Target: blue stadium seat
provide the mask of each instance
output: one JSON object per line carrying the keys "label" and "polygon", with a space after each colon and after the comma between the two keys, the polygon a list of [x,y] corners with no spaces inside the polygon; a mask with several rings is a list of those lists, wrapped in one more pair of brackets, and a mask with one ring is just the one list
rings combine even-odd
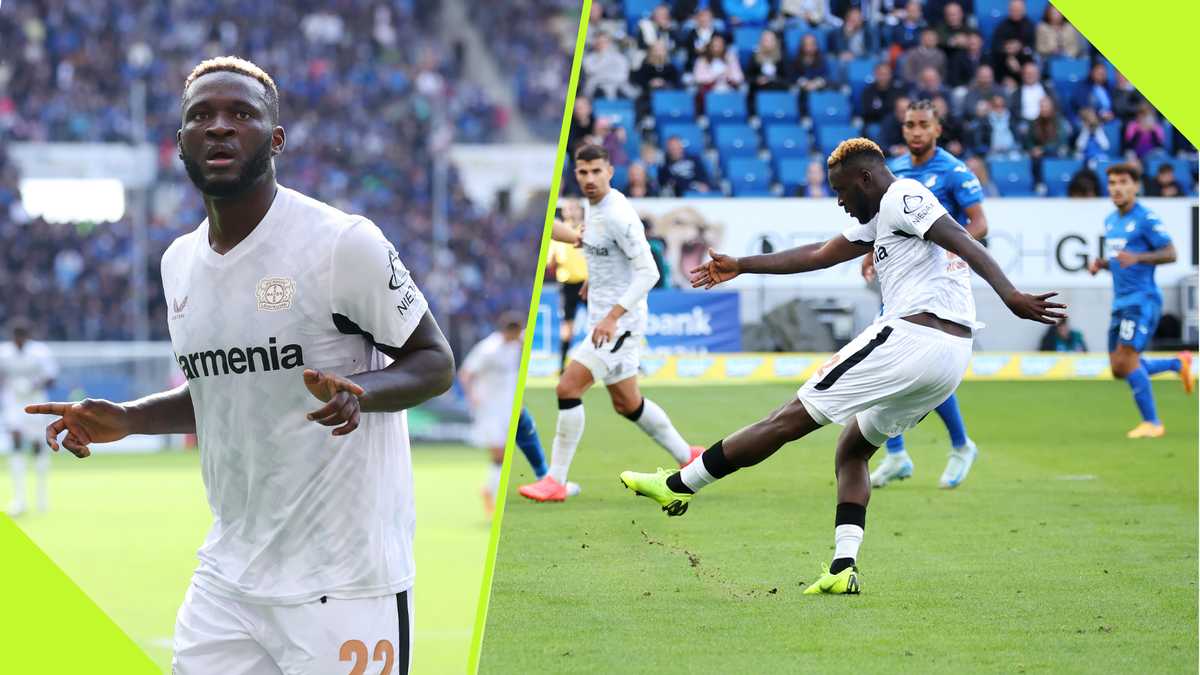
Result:
{"label": "blue stadium seat", "polygon": [[685,149],[698,155],[704,151],[705,147],[704,135],[700,127],[693,123],[684,123],[680,124],[667,124],[659,128],[659,136],[660,144],[664,149],[668,140],[673,136],[678,136]]}
{"label": "blue stadium seat", "polygon": [[1049,76],[1060,92],[1072,92],[1078,87],[1080,83],[1087,79],[1090,68],[1088,58],[1078,58],[1074,59],[1062,57],[1056,57],[1049,60]]}
{"label": "blue stadium seat", "polygon": [[848,123],[851,119],[851,106],[848,96],[840,91],[815,91],[808,94],[808,112],[812,119],[815,126],[820,126],[832,123]]}
{"label": "blue stadium seat", "polygon": [[772,179],[771,167],[765,161],[755,158],[736,158],[729,161],[727,174],[734,196],[744,196],[765,195],[769,194],[770,183]]}
{"label": "blue stadium seat", "polygon": [[755,97],[755,105],[756,113],[765,125],[780,122],[797,122],[799,118],[799,106],[797,94],[787,91],[759,91]]}
{"label": "blue stadium seat", "polygon": [[713,91],[705,94],[705,113],[712,125],[739,122],[745,122],[748,116],[747,100],[744,93],[737,91],[717,92]]}
{"label": "blue stadium seat", "polygon": [[1116,119],[1102,125],[1106,137],[1109,141],[1110,147],[1108,152],[1110,156],[1116,156],[1120,155],[1122,144],[1122,134],[1123,130],[1121,121]]}
{"label": "blue stadium seat", "polygon": [[723,161],[727,166],[727,161],[736,157],[753,157],[757,155],[759,144],[759,138],[757,132],[747,124],[727,124],[715,127],[713,135],[714,144]]}
{"label": "blue stadium seat", "polygon": [[822,53],[827,50],[829,29],[823,28],[812,28],[805,25],[793,26],[786,29],[783,35],[783,45],[785,50],[785,54],[789,60],[794,58],[798,52],[800,44],[806,34],[810,33],[815,34]]}
{"label": "blue stadium seat", "polygon": [[853,125],[847,124],[827,124],[816,128],[816,134],[817,148],[820,153],[826,155],[830,154],[842,140],[858,136],[857,130]]}
{"label": "blue stadium seat", "polygon": [[777,160],[775,165],[778,179],[783,186],[785,195],[794,195],[800,189],[807,185],[806,171],[810,160],[806,158],[782,158]]}
{"label": "blue stadium seat", "polygon": [[[1006,18],[1009,0],[975,0],[975,12],[979,31],[984,40],[990,47],[991,39],[997,25]],[[1037,22],[1038,18],[1031,18],[1031,21]]]}
{"label": "blue stadium seat", "polygon": [[734,28],[733,35],[733,43],[732,47],[736,48],[740,63],[744,69],[749,64],[760,38],[764,30],[762,27],[743,27]]}
{"label": "blue stadium seat", "polygon": [[1170,164],[1174,167],[1176,179],[1185,195],[1193,195],[1196,191],[1196,175],[1197,167],[1196,162],[1186,159],[1174,158],[1167,156],[1159,156],[1145,161],[1145,169],[1148,182],[1153,180],[1161,164]]}
{"label": "blue stadium seat", "polygon": [[811,139],[807,130],[795,124],[774,124],[766,127],[766,145],[775,159],[790,158],[806,158],[811,151]]}
{"label": "blue stadium seat", "polygon": [[1122,159],[1105,159],[1095,161],[1091,167],[1099,180],[1101,196],[1108,196],[1106,168],[1110,165],[1120,163]]}
{"label": "blue stadium seat", "polygon": [[862,92],[869,86],[874,83],[874,69],[878,63],[878,59],[872,57],[851,60],[847,65],[846,78],[851,90],[851,102],[854,113],[859,115],[863,113],[861,106]]}
{"label": "blue stadium seat", "polygon": [[695,107],[694,96],[690,92],[683,90],[656,90],[651,95],[651,110],[657,124],[677,122],[691,122],[695,117]]}
{"label": "blue stadium seat", "polygon": [[997,159],[988,161],[988,167],[994,181],[1002,196],[1028,196],[1033,195],[1033,178],[1031,162],[1027,157],[1019,159]]}
{"label": "blue stadium seat", "polygon": [[1047,195],[1057,197],[1066,195],[1068,186],[1072,177],[1083,165],[1081,160],[1066,158],[1047,158],[1042,161],[1042,175],[1047,188]]}
{"label": "blue stadium seat", "polygon": [[613,165],[613,178],[611,184],[613,188],[623,192],[628,188],[629,170],[627,165]]}
{"label": "blue stadium seat", "polygon": [[595,117],[606,117],[613,121],[614,125],[624,126],[629,130],[636,128],[636,114],[633,100],[595,99],[593,103],[593,113]]}
{"label": "blue stadium seat", "polygon": [[631,34],[635,32],[638,21],[650,15],[652,11],[658,4],[662,4],[662,0],[623,0],[623,13],[626,19],[628,30]]}

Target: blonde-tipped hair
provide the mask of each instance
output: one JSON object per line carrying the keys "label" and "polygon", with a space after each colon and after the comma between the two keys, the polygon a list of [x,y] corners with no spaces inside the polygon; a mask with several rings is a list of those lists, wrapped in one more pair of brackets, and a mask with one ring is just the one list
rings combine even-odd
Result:
{"label": "blonde-tipped hair", "polygon": [[266,71],[251,61],[235,56],[221,56],[205,60],[196,65],[185,80],[183,92],[184,97],[188,89],[196,79],[205,75],[216,72],[232,72],[250,77],[260,82],[266,90],[269,109],[273,121],[277,121],[279,114],[279,96],[277,87],[274,81]]}
{"label": "blonde-tipped hair", "polygon": [[827,159],[827,166],[831,169],[840,163],[852,157],[863,154],[876,155],[881,161],[886,157],[880,147],[872,140],[861,137],[857,137],[844,140],[834,149]]}

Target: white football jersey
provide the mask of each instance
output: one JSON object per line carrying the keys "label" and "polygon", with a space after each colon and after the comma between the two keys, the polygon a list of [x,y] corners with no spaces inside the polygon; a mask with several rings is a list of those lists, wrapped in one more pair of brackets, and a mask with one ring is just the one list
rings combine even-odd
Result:
{"label": "white football jersey", "polygon": [[214,524],[201,548],[194,583],[215,594],[252,602],[289,605],[323,597],[353,598],[395,594],[412,586],[414,513],[409,445],[405,413],[364,413],[355,432],[337,437],[305,416],[324,405],[306,391],[301,375],[306,367],[346,375],[383,367],[391,361],[372,345],[403,346],[427,311],[427,302],[390,243],[373,223],[280,186],[268,213],[248,237],[222,256],[208,245],[208,221],[176,240],[162,256],[162,275],[172,344],[194,404],[202,472]]}
{"label": "white football jersey", "polygon": [[46,383],[58,376],[58,365],[49,347],[43,343],[27,339],[19,350],[14,342],[0,343],[0,387],[3,391],[2,401],[10,414],[24,415],[23,406],[34,403],[47,401]]}
{"label": "white football jersey", "polygon": [[852,242],[873,243],[875,267],[882,292],[883,309],[880,321],[925,312],[968,327],[977,328],[969,268],[966,262],[923,238],[933,223],[948,212],[927,188],[914,179],[900,178],[891,184],[883,196],[878,214],[867,224],[857,224],[845,230],[843,235]]}
{"label": "white football jersey", "polygon": [[[636,211],[626,197],[616,189],[611,189],[597,205],[585,200],[585,226],[582,246],[587,263],[588,273],[588,293],[587,302],[589,331],[605,317],[630,285],[633,275],[632,260],[649,249],[644,226]],[[635,335],[644,335],[648,312],[646,299],[642,298],[634,307],[626,307],[627,312],[617,321],[617,336],[627,331]]]}
{"label": "white football jersey", "polygon": [[481,398],[480,405],[474,412],[477,417],[499,417],[507,426],[517,385],[522,346],[520,341],[507,342],[499,331],[490,334],[473,347],[463,361],[459,369],[461,373],[471,375],[473,389]]}

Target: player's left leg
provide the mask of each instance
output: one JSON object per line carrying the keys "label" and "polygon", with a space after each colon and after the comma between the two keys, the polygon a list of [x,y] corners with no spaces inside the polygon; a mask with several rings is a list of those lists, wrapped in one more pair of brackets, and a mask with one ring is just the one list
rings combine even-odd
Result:
{"label": "player's left leg", "polygon": [[360,673],[379,673],[391,675],[405,675],[410,672],[413,638],[413,604],[411,590],[400,594],[366,598],[344,599],[328,597],[298,605],[282,606],[262,606],[261,619],[263,642],[282,671],[289,674]]}
{"label": "player's left leg", "polygon": [[501,480],[504,454],[504,445],[494,445],[489,447],[490,461],[487,481],[483,490],[483,496],[485,512],[489,518],[493,515],[495,507],[495,500],[498,493]]}
{"label": "player's left leg", "polygon": [[975,443],[968,437],[955,392],[935,410],[944,423],[949,434],[952,447],[946,467],[938,482],[941,488],[955,488],[964,481],[976,458],[978,450]]}
{"label": "player's left leg", "polygon": [[1179,374],[1186,394],[1191,394],[1194,387],[1191,371],[1193,355],[1188,351],[1180,351],[1174,358],[1154,359],[1140,357],[1140,364],[1146,370],[1148,375],[1152,376],[1162,372],[1175,372]]}
{"label": "player's left leg", "polygon": [[515,437],[515,441],[529,463],[535,475],[540,480],[548,471],[543,448],[533,419],[526,409],[522,408],[519,416],[517,429]]}
{"label": "player's left leg", "polygon": [[1129,386],[1142,420],[1134,429],[1127,433],[1127,438],[1153,438],[1165,435],[1165,428],[1158,417],[1149,372],[1142,362],[1141,353],[1145,348],[1158,323],[1158,313],[1154,307],[1131,307],[1114,312],[1109,336],[1110,364],[1114,377],[1125,380]]}
{"label": "player's left leg", "polygon": [[34,458],[36,481],[36,508],[43,513],[47,512],[49,508],[49,490],[48,481],[51,457],[50,452],[43,443],[31,441],[28,446]]}
{"label": "player's left leg", "polygon": [[11,434],[12,447],[9,462],[9,466],[13,487],[13,496],[8,508],[8,515],[15,517],[23,514],[27,509],[25,480],[26,470],[26,464],[24,453],[22,433],[14,430]]}
{"label": "player's left leg", "polygon": [[686,465],[703,451],[699,448],[694,448],[687,443],[675,428],[665,411],[653,401],[647,398],[640,392],[636,375],[607,386],[614,409],[620,414],[633,422],[644,432],[670,453],[680,466]]}

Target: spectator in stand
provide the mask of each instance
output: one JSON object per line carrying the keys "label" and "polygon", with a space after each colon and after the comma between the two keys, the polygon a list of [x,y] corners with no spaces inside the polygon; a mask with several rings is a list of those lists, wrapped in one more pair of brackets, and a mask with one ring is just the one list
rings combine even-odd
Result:
{"label": "spectator in stand", "polygon": [[907,50],[902,57],[901,73],[906,82],[917,84],[925,71],[930,68],[935,69],[939,77],[939,85],[946,73],[947,58],[938,45],[938,33],[929,27],[921,31],[918,45]]}
{"label": "spectator in stand", "polygon": [[727,91],[741,86],[745,79],[738,59],[733,50],[727,49],[725,38],[721,35],[713,35],[701,57],[697,59],[693,71],[693,77],[698,89],[698,99],[702,104],[704,94],[710,91]]}
{"label": "spectator in stand", "polygon": [[963,141],[966,155],[986,156],[990,148],[991,136],[991,130],[988,118],[991,108],[990,100],[978,99],[972,114],[964,124],[964,136]]}
{"label": "spectator in stand", "polygon": [[786,90],[790,85],[790,79],[786,71],[786,64],[781,45],[777,34],[769,30],[765,30],[761,35],[746,72],[746,79],[749,83],[750,97],[752,103],[757,92],[767,90]]}
{"label": "spectator in stand", "polygon": [[1175,169],[1172,164],[1164,162],[1160,164],[1153,178],[1147,181],[1146,196],[1165,197],[1174,197],[1183,196],[1183,188],[1176,178]]}
{"label": "spectator in stand", "polygon": [[651,92],[661,89],[678,89],[681,85],[681,75],[675,65],[669,59],[667,42],[660,41],[651,44],[647,55],[638,69],[632,76],[632,82],[642,90],[641,99],[644,103],[645,109],[649,109],[648,103]]}
{"label": "spectator in stand", "polygon": [[1143,103],[1139,108],[1137,118],[1127,122],[1123,136],[1124,147],[1134,152],[1140,161],[1151,152],[1165,146],[1165,132],[1156,112],[1148,103]]}
{"label": "spectator in stand", "polygon": [[1017,141],[1016,121],[1013,117],[1006,100],[1001,96],[994,96],[991,102],[987,117],[988,126],[990,133],[988,147],[988,153],[992,155],[1011,154],[1019,151],[1020,146]]}
{"label": "spectator in stand", "polygon": [[911,0],[906,3],[898,21],[891,28],[889,42],[903,51],[919,45],[921,32],[926,29],[927,25],[923,17],[920,1],[916,0]]}
{"label": "spectator in stand", "polygon": [[[947,83],[951,88],[960,89],[967,87],[980,68],[987,65],[988,61],[984,53],[982,36],[977,32],[972,31],[966,34],[966,47],[948,58],[947,65]],[[989,79],[993,74],[989,65]]]}
{"label": "spectator in stand", "polygon": [[1099,117],[1102,122],[1108,122],[1114,118],[1113,101],[1112,93],[1109,86],[1107,68],[1102,62],[1096,62],[1091,68],[1087,79],[1081,83],[1077,92],[1075,104],[1080,109],[1088,107]]}
{"label": "spectator in stand", "polygon": [[959,114],[965,118],[974,116],[980,101],[989,102],[995,95],[1004,95],[1004,89],[995,83],[991,66],[983,64],[975,71],[974,78],[961,97],[957,107]]}
{"label": "spectator in stand", "polygon": [[1011,106],[1016,117],[1027,122],[1031,122],[1039,116],[1041,109],[1041,101],[1049,96],[1049,95],[1041,81],[1038,66],[1031,61],[1022,67],[1021,78],[1021,86],[1014,92]]}
{"label": "spectator in stand", "polygon": [[829,84],[830,74],[829,68],[825,58],[821,51],[816,35],[809,33],[804,35],[801,41],[797,56],[791,70],[797,84],[805,93],[823,89]]}
{"label": "spectator in stand", "polygon": [[726,19],[734,26],[761,26],[766,24],[771,8],[767,0],[722,0],[722,5]]}
{"label": "spectator in stand", "polygon": [[829,0],[781,0],[779,9],[782,17],[789,22],[794,21],[800,21],[811,27],[818,27],[826,23],[829,18]]}
{"label": "spectator in stand", "polygon": [[685,26],[686,34],[682,44],[687,51],[687,68],[692,69],[696,61],[706,50],[711,39],[715,36],[719,35],[727,37],[725,30],[724,22],[719,22],[714,18],[712,10],[706,6],[699,9],[688,23],[690,27]]}
{"label": "spectator in stand", "polygon": [[628,145],[627,129],[622,125],[614,125],[611,119],[607,117],[598,117],[595,122],[592,142],[605,148],[609,155],[609,161],[615,167],[626,166],[630,160],[627,149]]}
{"label": "spectator in stand", "polygon": [[975,15],[974,0],[924,0],[923,5],[923,13],[926,20],[931,23],[941,22],[945,16],[945,7],[950,3],[958,4],[965,16],[972,17]]}
{"label": "spectator in stand", "polygon": [[1091,198],[1098,197],[1100,188],[1099,180],[1094,172],[1086,167],[1083,167],[1073,175],[1068,184],[1067,192],[1067,196],[1071,198]]}
{"label": "spectator in stand", "polygon": [[1143,104],[1146,102],[1144,97],[1134,88],[1133,84],[1118,71],[1115,76],[1115,83],[1112,90],[1113,110],[1114,115],[1124,122],[1135,117]]}
{"label": "spectator in stand", "polygon": [[841,27],[829,34],[829,52],[844,62],[869,56],[867,35],[861,11],[857,6],[851,6],[847,10]]}
{"label": "spectator in stand", "polygon": [[954,156],[959,157],[965,155],[963,141],[965,131],[962,120],[957,116],[952,115],[949,104],[945,96],[937,95],[931,99],[934,108],[942,127],[942,131],[937,142]]}
{"label": "spectator in stand", "polygon": [[907,146],[904,140],[902,130],[904,121],[911,99],[906,96],[900,96],[895,99],[893,106],[893,114],[882,122],[880,133],[880,144],[893,158],[907,153]]}
{"label": "spectator in stand", "polygon": [[972,171],[979,181],[983,196],[987,198],[993,198],[1001,196],[998,188],[992,180],[986,163],[980,155],[971,155],[965,161],[967,167]]}
{"label": "spectator in stand", "polygon": [[661,196],[683,197],[689,192],[710,192],[712,188],[711,181],[705,164],[697,155],[685,151],[681,140],[676,135],[667,139],[665,160],[658,173],[662,188]]}
{"label": "spectator in stand", "polygon": [[862,91],[862,106],[864,122],[869,125],[883,122],[885,118],[893,112],[896,99],[904,95],[904,90],[899,83],[893,79],[891,66],[885,61],[881,61],[874,68],[874,81]]}
{"label": "spectator in stand", "polygon": [[567,150],[569,156],[573,156],[573,151],[585,138],[594,134],[595,128],[595,121],[592,106],[591,99],[585,96],[578,96],[575,101],[573,109],[571,125],[569,131]]}
{"label": "spectator in stand", "polygon": [[649,50],[659,43],[663,43],[668,53],[675,48],[675,37],[678,31],[678,27],[671,15],[670,6],[666,4],[660,4],[654,8],[649,16],[640,20],[637,25],[639,47],[645,50]]}
{"label": "spectator in stand", "polygon": [[630,82],[631,68],[629,60],[622,51],[614,45],[611,36],[606,32],[596,34],[594,48],[584,56],[582,66],[585,82],[583,94],[588,97],[595,97],[599,94],[608,99],[624,98],[635,99],[637,92]]}
{"label": "spectator in stand", "polygon": [[1045,96],[1040,102],[1039,114],[1035,120],[1028,124],[1024,139],[1026,150],[1035,161],[1045,157],[1057,157],[1066,156],[1071,148],[1071,126],[1059,112],[1053,99]]}
{"label": "spectator in stand", "polygon": [[1075,153],[1086,162],[1090,162],[1095,159],[1104,159],[1117,155],[1119,139],[1109,139],[1099,118],[1093,109],[1085,107],[1080,110],[1080,131],[1076,139],[1075,146]]}
{"label": "spectator in stand", "polygon": [[1085,341],[1081,332],[1071,328],[1068,320],[1064,319],[1055,325],[1048,327],[1039,344],[1039,350],[1046,352],[1084,352],[1088,351]]}
{"label": "spectator in stand", "polygon": [[625,193],[627,197],[635,198],[656,196],[659,192],[658,186],[654,182],[647,172],[645,165],[640,162],[635,162],[629,165],[628,174],[628,185]]}
{"label": "spectator in stand", "polygon": [[811,198],[826,198],[830,196],[826,183],[825,162],[814,159],[808,163],[806,170],[806,180],[803,192],[803,196]]}
{"label": "spectator in stand", "polygon": [[1034,25],[1027,15],[1027,9],[1024,0],[1009,0],[1007,17],[997,25],[991,37],[991,43],[994,49],[1006,49],[1005,45],[1011,40],[1017,40],[1023,50],[1028,50],[1031,54],[1034,46],[1036,29]]}
{"label": "spectator in stand", "polygon": [[[941,19],[936,28],[938,46],[945,52],[948,60],[953,61],[957,55],[965,51],[968,46],[968,37],[972,32],[966,22],[962,6],[955,2],[947,2],[943,8]],[[930,9],[927,4],[926,10]]]}
{"label": "spectator in stand", "polygon": [[927,99],[931,100],[937,97],[949,97],[949,93],[942,83],[942,79],[938,71],[932,67],[928,67],[919,73],[916,84],[910,91],[910,98],[916,100]]}
{"label": "spectator in stand", "polygon": [[1006,41],[1000,46],[999,52],[994,54],[992,63],[995,79],[1005,87],[1009,89],[1015,89],[1021,80],[1021,73],[1024,65],[1033,61],[1033,54],[1030,48],[1022,45],[1020,41],[1014,38]]}
{"label": "spectator in stand", "polygon": [[1079,32],[1071,25],[1054,5],[1047,3],[1041,21],[1036,25],[1035,41],[1036,53],[1043,59],[1054,57],[1079,58],[1083,53],[1085,43]]}

